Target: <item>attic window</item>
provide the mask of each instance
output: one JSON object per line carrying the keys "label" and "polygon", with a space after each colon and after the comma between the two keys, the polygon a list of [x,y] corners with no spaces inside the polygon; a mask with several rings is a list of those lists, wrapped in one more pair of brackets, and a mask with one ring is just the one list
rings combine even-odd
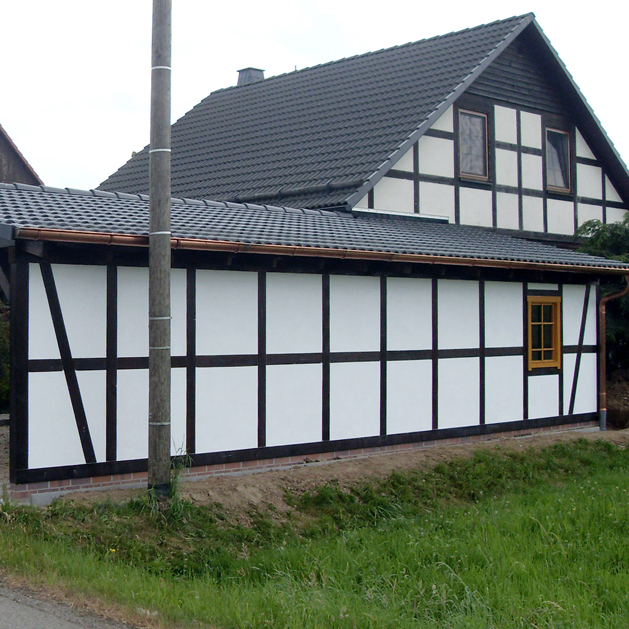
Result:
{"label": "attic window", "polygon": [[546,131],[546,166],[547,186],[549,190],[570,191],[570,147],[569,134],[563,131],[548,129]]}
{"label": "attic window", "polygon": [[488,176],[487,133],[487,115],[466,111],[459,111],[459,135],[460,169],[461,176],[487,180]]}

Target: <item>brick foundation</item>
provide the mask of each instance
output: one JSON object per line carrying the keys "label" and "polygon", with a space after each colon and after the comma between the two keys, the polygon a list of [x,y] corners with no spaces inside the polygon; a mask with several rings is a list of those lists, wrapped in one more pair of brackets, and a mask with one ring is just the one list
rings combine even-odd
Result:
{"label": "brick foundation", "polygon": [[[180,477],[184,480],[197,480],[214,475],[243,474],[340,459],[365,457],[381,454],[435,447],[441,445],[451,445],[462,444],[550,432],[558,432],[584,429],[598,426],[597,421],[586,422],[523,430],[412,443],[329,452],[316,454],[208,465],[182,469]],[[147,472],[123,474],[15,485],[5,482],[3,495],[10,500],[22,503],[29,502],[36,505],[45,505],[55,498],[68,493],[75,492],[146,487],[147,482]]]}

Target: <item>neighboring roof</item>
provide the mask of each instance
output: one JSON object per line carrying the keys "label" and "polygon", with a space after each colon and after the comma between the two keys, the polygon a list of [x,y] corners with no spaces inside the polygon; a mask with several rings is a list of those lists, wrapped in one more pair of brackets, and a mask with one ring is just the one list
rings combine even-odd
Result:
{"label": "neighboring roof", "polygon": [[[384,165],[390,166],[409,146],[409,138],[425,131],[478,75],[535,17],[528,14],[425,40],[337,61],[243,85],[215,91],[172,126],[172,192],[176,196],[204,199],[279,202],[298,207],[339,207]],[[99,189],[135,193],[148,193],[148,147],[102,183]]]}
{"label": "neighboring roof", "polygon": [[[629,265],[543,244],[510,237],[484,229],[421,219],[413,216],[308,210],[206,201],[172,199],[172,225],[173,247],[205,250],[322,257],[351,258],[515,268],[541,268],[567,271],[605,273],[628,273]],[[16,238],[75,242],[148,246],[149,202],[146,196],[96,191],[81,191],[14,184],[0,184],[0,225],[12,226]]]}
{"label": "neighboring roof", "polygon": [[14,153],[32,179],[30,183],[36,183],[43,184],[43,182],[26,159],[10,137],[4,128],[0,124],[0,140],[3,140],[10,148]]}

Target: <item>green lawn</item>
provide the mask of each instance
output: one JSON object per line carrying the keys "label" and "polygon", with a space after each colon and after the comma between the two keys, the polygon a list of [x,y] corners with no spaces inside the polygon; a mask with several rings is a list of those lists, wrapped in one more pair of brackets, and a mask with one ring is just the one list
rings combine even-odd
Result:
{"label": "green lawn", "polygon": [[348,492],[330,484],[303,496],[286,496],[294,510],[291,518],[279,520],[267,512],[253,512],[248,526],[231,523],[218,504],[204,509],[175,499],[169,507],[158,507],[142,499],[123,505],[74,506],[61,503],[42,510],[5,506],[0,514],[0,564],[7,570],[39,582],[64,584],[75,593],[103,599],[124,609],[130,618],[149,617],[168,626],[197,624],[225,628],[414,627],[493,628],[624,628],[628,626],[629,546],[629,452],[610,443],[580,441],[517,454],[479,452],[470,460],[456,460],[433,468],[361,484]]}

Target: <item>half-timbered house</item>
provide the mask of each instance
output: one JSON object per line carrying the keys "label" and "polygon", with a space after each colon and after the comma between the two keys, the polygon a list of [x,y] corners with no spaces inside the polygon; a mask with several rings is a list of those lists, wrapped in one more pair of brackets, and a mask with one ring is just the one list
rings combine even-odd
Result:
{"label": "half-timbered house", "polygon": [[0,182],[11,183],[22,183],[35,185],[43,183],[37,174],[22,154],[1,125],[0,126]]}

